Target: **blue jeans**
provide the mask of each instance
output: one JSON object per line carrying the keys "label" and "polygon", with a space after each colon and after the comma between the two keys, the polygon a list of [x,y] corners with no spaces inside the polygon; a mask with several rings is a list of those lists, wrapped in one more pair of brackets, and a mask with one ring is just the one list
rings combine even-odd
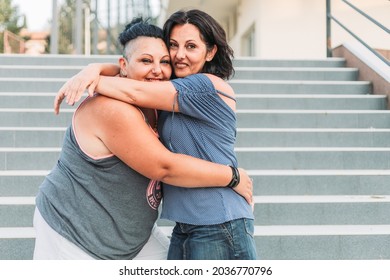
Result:
{"label": "blue jeans", "polygon": [[222,224],[212,225],[204,225],[200,226],[180,223],[177,223],[173,230],[168,255],[168,260],[252,260],[257,258],[255,242],[253,237],[254,231],[254,220],[244,218],[226,222]]}

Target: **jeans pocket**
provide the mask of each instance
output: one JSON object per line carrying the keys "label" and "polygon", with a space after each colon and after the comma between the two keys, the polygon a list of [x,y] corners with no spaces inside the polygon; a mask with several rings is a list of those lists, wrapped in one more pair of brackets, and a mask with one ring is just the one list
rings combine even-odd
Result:
{"label": "jeans pocket", "polygon": [[246,233],[250,235],[253,239],[254,235],[254,220],[250,219],[248,219],[244,218],[243,220],[244,222]]}

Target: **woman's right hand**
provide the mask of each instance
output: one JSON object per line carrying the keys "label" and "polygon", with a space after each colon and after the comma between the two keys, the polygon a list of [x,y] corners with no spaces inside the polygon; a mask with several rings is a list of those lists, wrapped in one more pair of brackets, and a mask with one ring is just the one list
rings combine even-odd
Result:
{"label": "woman's right hand", "polygon": [[54,102],[54,110],[55,114],[59,114],[59,109],[62,102],[66,97],[66,103],[72,106],[79,101],[85,90],[88,90],[88,95],[93,96],[96,87],[99,81],[101,71],[100,64],[96,63],[88,65],[70,79],[61,87],[56,96]]}

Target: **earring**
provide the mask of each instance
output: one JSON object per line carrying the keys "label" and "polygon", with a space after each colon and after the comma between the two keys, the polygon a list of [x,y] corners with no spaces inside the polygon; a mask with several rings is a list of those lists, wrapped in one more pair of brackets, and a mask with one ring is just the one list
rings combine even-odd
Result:
{"label": "earring", "polygon": [[127,77],[127,74],[124,74],[122,70],[120,70],[120,76],[123,77]]}

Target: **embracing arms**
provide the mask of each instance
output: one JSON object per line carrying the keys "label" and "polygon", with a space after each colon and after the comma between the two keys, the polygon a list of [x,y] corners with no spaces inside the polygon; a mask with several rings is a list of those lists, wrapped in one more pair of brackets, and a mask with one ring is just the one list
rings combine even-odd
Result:
{"label": "embracing arms", "polygon": [[[229,166],[210,162],[185,155],[173,153],[166,149],[148,126],[137,108],[131,105],[109,98],[102,96],[96,96],[92,100],[88,100],[91,104],[84,113],[89,119],[85,128],[89,128],[93,129],[93,134],[104,143],[108,150],[119,158],[130,167],[146,177],[181,187],[226,187],[232,179],[232,170]],[[246,199],[248,203],[252,203],[252,181],[244,170],[239,168],[240,182],[238,186],[232,189]]]}
{"label": "embracing arms", "polygon": [[[54,111],[58,115],[60,105],[65,98],[66,104],[73,105],[79,101],[86,88],[88,91],[88,95],[92,96],[96,91],[103,95],[135,105],[146,108],[150,108],[168,111],[181,111],[176,102],[177,94],[176,89],[170,81],[152,82],[139,81],[115,76],[119,71],[119,67],[111,64],[90,64],[64,84],[58,92],[54,101]],[[223,80],[213,75],[206,74],[213,83],[216,88],[229,95],[234,96],[234,92],[230,86]],[[220,95],[223,100],[235,111],[235,102],[225,96]]]}
{"label": "embracing arms", "polygon": [[132,104],[136,105],[140,107],[151,108],[171,111],[176,97],[176,90],[170,81],[164,81],[156,83],[152,82],[143,82],[116,76],[120,70],[118,65],[106,63],[92,63],[75,75],[62,86],[58,92],[54,101],[54,108],[55,114],[59,113],[60,105],[64,99],[68,105],[73,105],[80,100],[85,90],[87,90],[89,96],[93,96],[94,92],[96,91],[106,96]]}

